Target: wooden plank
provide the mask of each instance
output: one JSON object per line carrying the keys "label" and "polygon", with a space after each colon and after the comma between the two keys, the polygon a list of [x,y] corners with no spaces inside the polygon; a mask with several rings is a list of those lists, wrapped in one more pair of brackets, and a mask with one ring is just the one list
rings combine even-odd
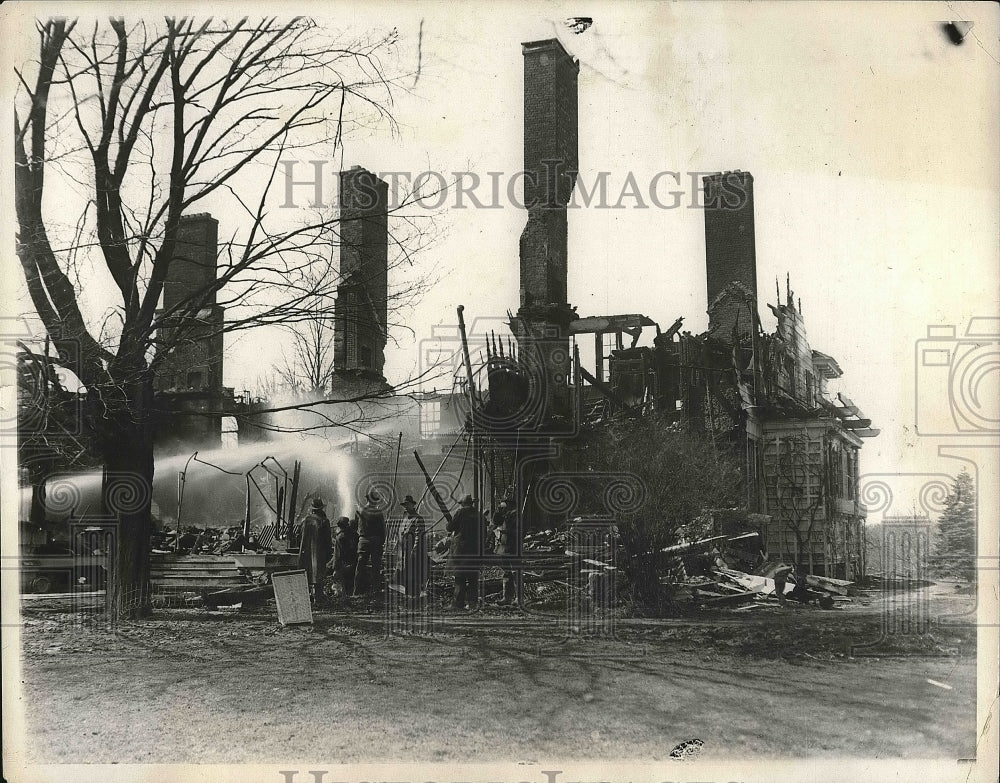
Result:
{"label": "wooden plank", "polygon": [[847,588],[851,583],[843,580],[828,578],[809,574],[805,576],[805,582],[807,586],[833,593],[846,596],[848,591]]}
{"label": "wooden plank", "polygon": [[153,567],[149,572],[154,575],[182,575],[203,576],[207,577],[214,576],[224,577],[241,575],[240,570],[233,568],[225,569],[212,567],[208,568],[194,568],[190,567],[182,568],[159,568]]}
{"label": "wooden plank", "polygon": [[737,604],[754,601],[757,594],[754,590],[740,593],[703,599],[698,602],[704,606]]}
{"label": "wooden plank", "polygon": [[156,590],[174,590],[183,589],[200,590],[204,588],[219,589],[226,587],[248,586],[250,584],[244,580],[227,580],[186,578],[188,579],[168,581],[156,581],[153,585]]}

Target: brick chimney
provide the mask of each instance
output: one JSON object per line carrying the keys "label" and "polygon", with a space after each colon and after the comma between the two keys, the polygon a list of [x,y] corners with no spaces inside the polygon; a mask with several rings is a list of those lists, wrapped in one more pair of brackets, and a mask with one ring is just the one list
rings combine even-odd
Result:
{"label": "brick chimney", "polygon": [[731,342],[735,327],[738,338],[751,334],[753,327],[749,306],[756,313],[757,289],[753,189],[753,177],[749,172],[733,171],[704,177],[707,292],[709,328],[717,339]]}
{"label": "brick chimney", "polygon": [[387,324],[387,289],[388,241],[387,236],[388,184],[361,166],[340,173],[340,282],[336,304],[334,355],[335,368],[337,372],[355,371],[379,379],[383,379]]}
{"label": "brick chimney", "polygon": [[221,442],[221,419],[225,390],[223,386],[224,358],[224,308],[216,303],[216,292],[209,290],[217,279],[218,239],[218,221],[207,212],[181,216],[178,224],[176,245],[163,286],[163,308],[158,314],[162,320],[158,335],[157,351],[168,350],[160,359],[154,379],[154,390],[161,395],[155,420],[155,440],[157,448],[175,452],[188,448],[217,448]]}
{"label": "brick chimney", "polygon": [[[178,304],[183,305],[190,297],[199,295],[216,280],[217,265],[218,221],[207,212],[181,216],[179,221],[174,255],[170,263],[167,277],[164,283],[163,307],[168,310]],[[214,291],[206,301],[206,305],[214,305],[216,300]]]}
{"label": "brick chimney", "polygon": [[[218,222],[208,212],[181,216],[179,223],[174,256],[171,260],[163,287],[163,309],[179,308],[161,328],[161,338],[171,350],[162,362],[153,385],[158,390],[204,391],[221,392],[223,379],[224,345],[222,331],[224,320],[224,308],[216,304],[215,292],[206,295],[206,290],[217,280]],[[183,329],[183,336],[173,332],[174,325]]]}
{"label": "brick chimney", "polygon": [[579,66],[555,38],[522,44],[524,68],[524,203],[528,211],[528,221],[520,239],[520,302],[522,307],[567,304],[567,219],[566,206],[570,200],[578,168],[577,86]]}
{"label": "brick chimney", "polygon": [[518,357],[528,374],[530,412],[520,423],[520,430],[545,433],[529,445],[530,437],[521,442],[517,484],[517,507],[523,509],[522,522],[544,527],[555,523],[555,516],[544,509],[537,496],[540,477],[559,468],[556,440],[573,434],[574,420],[569,384],[571,357],[568,326],[577,316],[567,301],[567,208],[575,183],[578,165],[577,89],[579,66],[556,39],[522,43],[524,75],[524,203],[528,216],[520,240],[520,309],[512,323],[519,345]]}

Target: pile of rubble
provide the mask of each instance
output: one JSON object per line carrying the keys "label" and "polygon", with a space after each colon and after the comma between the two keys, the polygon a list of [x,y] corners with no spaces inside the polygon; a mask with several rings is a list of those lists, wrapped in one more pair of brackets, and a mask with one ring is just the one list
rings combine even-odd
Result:
{"label": "pile of rubble", "polygon": [[[707,608],[742,607],[770,602],[778,603],[785,598],[807,603],[814,601],[823,609],[832,608],[838,600],[845,600],[852,582],[813,575],[798,575],[783,563],[763,562],[749,572],[731,568],[726,555],[727,548],[735,542],[756,538],[758,533],[745,533],[735,537],[717,536],[690,542],[682,542],[660,551],[669,557],[668,575],[661,578],[661,584],[672,588],[674,602],[687,603]],[[780,567],[787,574],[779,597],[774,576]]]}
{"label": "pile of rubble", "polygon": [[[177,531],[167,529],[153,533],[151,540],[151,551],[155,554],[224,554],[235,552],[271,550],[274,539],[273,526],[266,526],[265,530],[259,531],[251,530],[249,536],[244,537],[241,528],[236,525],[224,528],[210,528],[186,527],[180,533],[179,541]],[[265,537],[270,540],[264,542]]]}

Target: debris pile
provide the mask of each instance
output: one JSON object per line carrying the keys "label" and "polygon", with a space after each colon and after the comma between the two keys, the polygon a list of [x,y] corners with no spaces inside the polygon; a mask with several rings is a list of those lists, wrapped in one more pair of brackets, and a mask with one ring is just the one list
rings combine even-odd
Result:
{"label": "debris pile", "polygon": [[151,551],[155,554],[222,554],[247,551],[259,552],[264,551],[273,551],[273,544],[275,540],[273,526],[269,525],[259,531],[251,529],[246,537],[239,526],[231,526],[223,528],[211,528],[186,527],[182,530],[178,541],[176,530],[165,530],[154,533],[151,538]]}
{"label": "debris pile", "polygon": [[[672,575],[663,577],[661,583],[673,588],[675,601],[709,608],[750,606],[772,601],[780,604],[787,598],[803,603],[814,601],[822,608],[829,609],[839,600],[845,600],[852,582],[813,575],[797,575],[792,567],[781,563],[763,562],[750,572],[731,568],[723,553],[724,545],[736,540],[756,537],[757,533],[745,533],[733,538],[715,536],[697,541],[682,543],[660,550],[675,561],[670,571]],[[774,578],[780,570],[785,577],[779,581]],[[680,573],[681,579],[673,578]]]}

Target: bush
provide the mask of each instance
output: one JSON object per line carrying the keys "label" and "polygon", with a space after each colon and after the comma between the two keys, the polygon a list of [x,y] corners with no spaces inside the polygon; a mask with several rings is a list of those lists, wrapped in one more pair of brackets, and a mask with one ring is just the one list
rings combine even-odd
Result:
{"label": "bush", "polygon": [[[725,508],[742,505],[742,470],[737,453],[729,447],[717,448],[707,435],[678,429],[659,418],[653,416],[618,422],[582,434],[573,449],[578,469],[601,473],[620,472],[637,476],[645,492],[645,501],[637,511],[615,515],[625,556],[623,564],[629,596],[637,612],[658,615],[673,611],[672,595],[660,585],[660,578],[671,563],[658,551],[678,541],[678,528],[692,524],[705,508]],[[582,505],[598,514],[603,507],[599,494],[602,490],[595,481],[592,486],[583,488]]]}

